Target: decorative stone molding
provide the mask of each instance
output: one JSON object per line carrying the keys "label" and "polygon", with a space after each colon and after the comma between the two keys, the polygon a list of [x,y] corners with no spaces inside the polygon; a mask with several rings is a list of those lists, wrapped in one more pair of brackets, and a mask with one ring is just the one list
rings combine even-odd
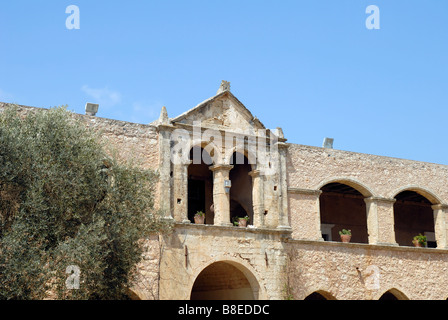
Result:
{"label": "decorative stone molding", "polygon": [[305,189],[299,188],[295,188],[291,187],[287,189],[288,193],[295,194],[313,195],[319,196],[322,192],[321,190]]}

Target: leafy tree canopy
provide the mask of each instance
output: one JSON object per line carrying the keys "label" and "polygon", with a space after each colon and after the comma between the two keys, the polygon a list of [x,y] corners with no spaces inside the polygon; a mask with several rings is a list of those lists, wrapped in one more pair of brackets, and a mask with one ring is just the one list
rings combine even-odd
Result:
{"label": "leafy tree canopy", "polygon": [[[51,295],[59,299],[120,299],[126,297],[127,290],[134,283],[136,265],[140,262],[142,251],[141,240],[150,234],[169,230],[169,226],[153,208],[153,189],[156,179],[155,173],[127,163],[119,162],[109,155],[97,132],[90,130],[78,119],[64,107],[32,111],[25,117],[21,117],[16,106],[9,105],[0,114],[0,299],[43,299]],[[67,266],[78,266],[81,272],[79,290],[67,290],[66,281],[69,275],[65,273]]]}

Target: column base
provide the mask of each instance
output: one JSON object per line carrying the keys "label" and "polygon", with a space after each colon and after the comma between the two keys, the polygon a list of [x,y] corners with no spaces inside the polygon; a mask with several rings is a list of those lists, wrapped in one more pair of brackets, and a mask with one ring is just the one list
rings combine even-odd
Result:
{"label": "column base", "polygon": [[278,225],[276,229],[288,231],[292,230],[293,229],[289,226]]}
{"label": "column base", "polygon": [[394,242],[395,243],[383,242],[378,242],[374,243],[368,243],[373,245],[388,246],[399,246],[399,244]]}
{"label": "column base", "polygon": [[221,223],[219,224],[220,226],[231,227],[233,226],[233,224],[229,222],[230,223]]}

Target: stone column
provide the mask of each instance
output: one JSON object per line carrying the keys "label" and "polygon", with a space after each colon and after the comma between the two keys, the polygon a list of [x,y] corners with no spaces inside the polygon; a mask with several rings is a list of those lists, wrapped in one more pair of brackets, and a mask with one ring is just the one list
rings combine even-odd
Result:
{"label": "stone column", "polygon": [[253,225],[258,228],[263,227],[264,225],[264,188],[263,177],[259,170],[252,170],[249,174],[252,178],[252,191],[253,213]]}
{"label": "stone column", "polygon": [[230,193],[227,193],[224,186],[224,181],[229,179],[229,173],[233,166],[231,165],[221,165],[217,164],[209,168],[213,171],[213,193],[214,215],[214,225],[232,226],[232,223],[230,221]]}
{"label": "stone column", "polygon": [[392,199],[377,197],[364,198],[366,204],[367,224],[369,244],[388,245],[398,246],[395,240],[394,219],[394,204],[396,200]]}
{"label": "stone column", "polygon": [[447,228],[448,225],[447,220],[448,210],[448,206],[443,204],[437,204],[430,207],[433,209],[434,217],[434,224],[435,236],[438,249],[448,249]]}
{"label": "stone column", "polygon": [[278,148],[279,158],[279,186],[280,190],[279,209],[278,229],[283,229],[287,230],[291,229],[288,217],[288,196],[287,176],[286,157],[286,153],[288,146],[288,144],[284,142],[280,142],[276,143]]}
{"label": "stone column", "polygon": [[171,138],[171,134],[173,127],[169,125],[158,125],[159,161],[159,182],[158,186],[159,196],[158,201],[159,207],[163,213],[165,219],[173,219],[172,213],[171,198],[171,152],[170,148]]}
{"label": "stone column", "polygon": [[174,219],[176,222],[189,223],[191,222],[188,218],[188,167],[192,161],[188,161],[185,163],[173,164],[173,211]]}

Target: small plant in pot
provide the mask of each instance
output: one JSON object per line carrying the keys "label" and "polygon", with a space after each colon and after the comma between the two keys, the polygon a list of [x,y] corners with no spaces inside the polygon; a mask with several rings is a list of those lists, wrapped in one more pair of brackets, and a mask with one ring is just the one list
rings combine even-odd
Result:
{"label": "small plant in pot", "polygon": [[247,224],[249,220],[249,217],[247,216],[243,217],[239,217],[238,219],[239,227],[247,227]]}
{"label": "small plant in pot", "polygon": [[194,218],[195,224],[204,224],[205,222],[205,213],[201,211],[199,211],[195,214]]}
{"label": "small plant in pot", "polygon": [[415,235],[412,242],[415,247],[426,247],[427,243],[427,239],[425,235],[420,234],[416,236]]}
{"label": "small plant in pot", "polygon": [[351,238],[351,230],[345,229],[341,229],[343,230],[339,231],[339,234],[342,242],[346,243],[350,242]]}
{"label": "small plant in pot", "polygon": [[247,216],[243,217],[234,217],[233,220],[233,224],[236,226],[243,227],[247,227],[247,223],[249,219],[249,217]]}

